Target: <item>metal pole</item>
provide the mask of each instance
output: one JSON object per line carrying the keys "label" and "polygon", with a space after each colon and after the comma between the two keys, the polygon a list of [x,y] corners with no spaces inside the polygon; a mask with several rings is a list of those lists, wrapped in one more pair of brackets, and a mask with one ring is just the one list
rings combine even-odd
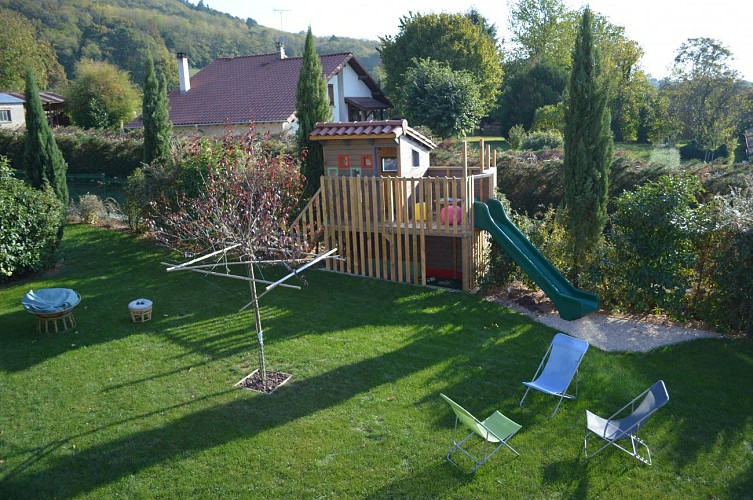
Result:
{"label": "metal pole", "polygon": [[254,267],[253,263],[248,266],[249,273],[251,278],[250,285],[256,330],[258,347],[259,347],[259,362],[262,379],[265,388],[266,390],[267,378],[266,366],[264,353],[263,332],[261,322],[258,298],[257,294]]}

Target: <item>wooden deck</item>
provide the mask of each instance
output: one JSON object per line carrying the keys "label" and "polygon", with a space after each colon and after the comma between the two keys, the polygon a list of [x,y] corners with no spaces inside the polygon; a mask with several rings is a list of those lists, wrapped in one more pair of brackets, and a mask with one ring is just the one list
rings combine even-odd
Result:
{"label": "wooden deck", "polygon": [[[436,254],[448,253],[456,256],[454,265],[458,276],[462,276],[463,289],[472,289],[475,285],[476,271],[485,267],[485,236],[473,226],[473,201],[493,198],[496,184],[496,170],[478,168],[476,175],[410,178],[384,177],[321,177],[321,189],[313,196],[308,205],[292,225],[291,231],[298,239],[318,243],[319,251],[336,247],[343,261],[327,261],[327,269],[383,279],[427,285],[427,262]],[[428,172],[457,173],[469,172],[461,167],[434,167]],[[437,246],[448,245],[449,250]]]}

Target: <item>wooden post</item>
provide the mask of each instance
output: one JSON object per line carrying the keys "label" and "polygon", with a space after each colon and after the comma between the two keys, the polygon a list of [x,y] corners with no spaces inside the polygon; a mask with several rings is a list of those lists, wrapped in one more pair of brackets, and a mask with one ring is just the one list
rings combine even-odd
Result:
{"label": "wooden post", "polygon": [[485,163],[485,144],[484,139],[480,139],[479,144],[479,163],[481,171],[483,171]]}

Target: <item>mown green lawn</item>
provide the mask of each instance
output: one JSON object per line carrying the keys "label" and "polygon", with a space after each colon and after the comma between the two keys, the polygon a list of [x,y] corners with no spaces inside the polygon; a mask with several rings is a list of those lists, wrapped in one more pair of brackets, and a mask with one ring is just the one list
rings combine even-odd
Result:
{"label": "mown green lawn", "polygon": [[[262,300],[267,359],[271,369],[293,373],[291,381],[270,396],[232,387],[258,365],[251,312],[237,313],[250,297],[244,283],[186,273],[167,273],[160,263],[168,253],[132,236],[84,226],[68,226],[64,242],[64,265],[44,277],[0,288],[0,498],[154,498],[522,498],[709,498],[750,497],[753,487],[753,344],[743,340],[701,340],[646,353],[605,353],[591,347],[581,367],[579,399],[565,402],[553,419],[554,398],[530,394],[523,409],[518,407],[523,381],[531,378],[555,331],[473,296],[315,271],[307,273],[310,285],[300,291],[277,289]],[[666,381],[671,400],[644,428],[643,436],[652,446],[654,466],[648,467],[614,449],[586,462],[582,449],[586,408],[606,416],[658,379]],[[502,451],[469,477],[444,460],[452,435],[453,417],[438,393],[447,394],[481,418],[498,409],[524,426],[511,442],[521,456]],[[38,335],[33,318],[18,303],[29,288],[74,287],[84,298],[75,311],[78,327],[65,333]],[[154,300],[154,320],[141,324],[131,324],[126,304],[139,296]]]}

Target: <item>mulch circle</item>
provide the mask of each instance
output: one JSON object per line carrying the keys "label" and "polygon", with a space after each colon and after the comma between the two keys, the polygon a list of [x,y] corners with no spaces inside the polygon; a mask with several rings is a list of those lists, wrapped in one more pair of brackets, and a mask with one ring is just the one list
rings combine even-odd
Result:
{"label": "mulch circle", "polygon": [[236,386],[267,394],[271,394],[276,389],[287,382],[293,375],[290,374],[272,371],[267,371],[267,378],[266,383],[262,378],[261,372],[259,370],[255,370],[236,384]]}

